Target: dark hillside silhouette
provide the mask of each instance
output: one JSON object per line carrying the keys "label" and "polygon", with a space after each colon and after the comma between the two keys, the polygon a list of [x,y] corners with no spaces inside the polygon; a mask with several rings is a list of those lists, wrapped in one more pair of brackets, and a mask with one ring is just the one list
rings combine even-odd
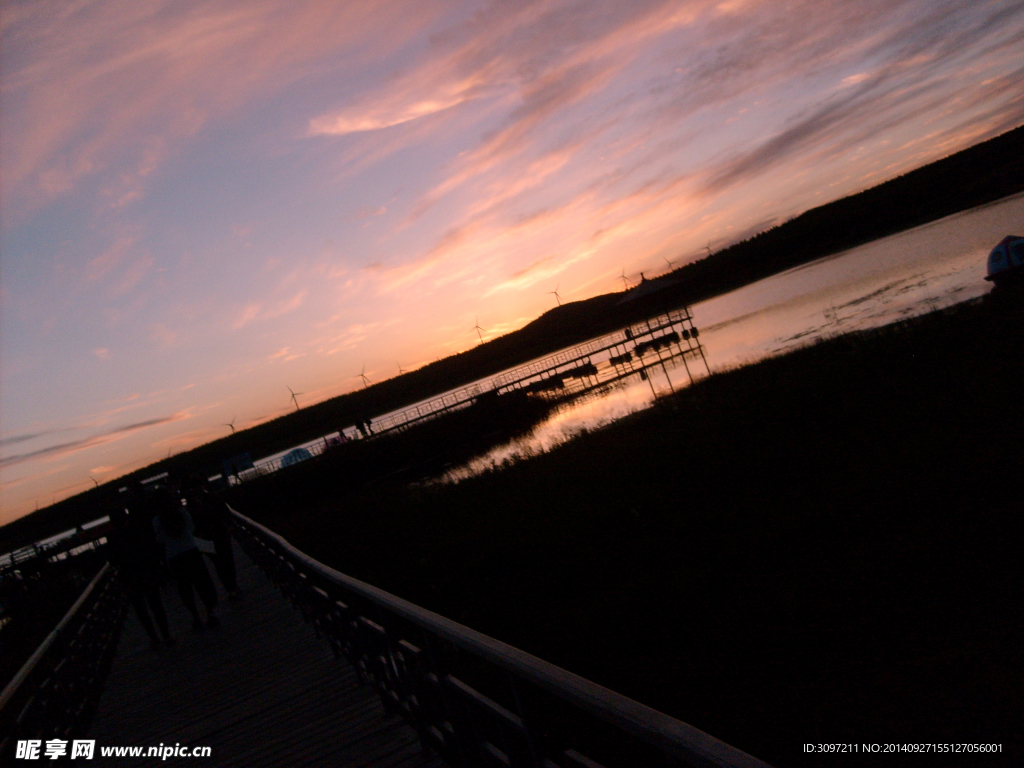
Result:
{"label": "dark hillside silhouette", "polygon": [[732,290],[801,264],[950,215],[954,213],[1000,199],[1024,190],[1024,126],[859,193],[810,210],[785,223],[672,272],[672,277],[680,282],[672,291],[691,303]]}
{"label": "dark hillside silhouette", "polygon": [[266,423],[234,433],[48,507],[0,528],[0,552],[90,519],[129,479],[141,479],[166,471],[179,477],[196,471],[219,472],[222,459],[246,452],[257,459],[354,424],[358,418],[382,414],[685,303],[690,304],[740,287],[791,267],[1024,190],[1024,131],[1021,127],[870,189],[811,210],[783,224],[673,271],[662,289],[623,303],[624,293],[607,294],[555,307],[523,328],[411,372],[290,413]]}

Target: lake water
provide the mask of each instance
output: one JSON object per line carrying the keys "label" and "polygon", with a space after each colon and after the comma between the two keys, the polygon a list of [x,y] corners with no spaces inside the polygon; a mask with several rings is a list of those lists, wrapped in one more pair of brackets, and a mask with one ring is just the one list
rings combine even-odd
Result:
{"label": "lake water", "polygon": [[[1007,234],[1024,235],[1024,193],[820,259],[695,305],[691,308],[712,373],[750,363],[826,336],[875,327],[983,295],[992,287],[984,279],[988,252]],[[649,381],[631,380],[627,385],[610,390],[603,398],[586,400],[560,409],[528,435],[449,472],[443,480],[455,481],[477,473],[515,455],[526,455],[545,451],[583,430],[596,428],[651,405],[655,396],[689,384],[686,370],[678,366],[663,373],[656,365]],[[287,452],[257,461],[257,465],[272,464]],[[304,446],[318,453],[324,439],[319,439]],[[702,363],[690,364],[695,376],[704,369]],[[75,533],[68,530],[52,539],[59,539]]]}
{"label": "lake water", "polygon": [[[1024,234],[1024,197],[1023,193],[805,264],[690,307],[712,372],[750,363],[826,336],[873,327],[980,296],[992,288],[984,279],[988,252],[1008,233]],[[592,429],[649,406],[656,395],[690,383],[685,370],[677,367],[666,374],[654,367],[650,382],[632,378],[627,385],[611,390],[604,398],[564,406],[526,437],[496,449],[447,475],[447,480],[458,480],[513,456],[545,451],[583,429]],[[264,471],[276,470],[287,450],[255,462]],[[324,437],[301,445],[315,455],[324,447]],[[478,383],[482,391],[491,388],[491,377]],[[703,370],[703,363],[689,365],[695,374]],[[348,428],[348,438],[359,439],[354,427]],[[375,422],[385,422],[392,414],[375,416]]]}
{"label": "lake water", "polygon": [[[820,259],[695,305],[691,309],[712,372],[748,364],[827,336],[875,327],[983,295],[992,288],[985,279],[987,254],[1006,234],[1024,234],[1024,193]],[[659,372],[648,382],[636,381],[599,399],[564,408],[534,430],[532,434],[449,472],[445,479],[453,482],[514,457],[545,451],[585,429],[593,429],[651,405],[654,395],[689,384],[686,373],[678,368],[665,375]]]}

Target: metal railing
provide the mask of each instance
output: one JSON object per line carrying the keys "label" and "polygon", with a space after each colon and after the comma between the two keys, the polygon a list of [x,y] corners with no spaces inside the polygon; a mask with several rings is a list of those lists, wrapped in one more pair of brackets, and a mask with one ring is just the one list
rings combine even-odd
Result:
{"label": "metal railing", "polygon": [[267,528],[234,511],[236,539],[328,642],[336,656],[344,656],[352,663],[361,681],[373,685],[387,710],[401,715],[419,734],[422,745],[455,767],[506,766],[537,768],[600,768],[604,766],[721,766],[765,768],[767,764],[691,726],[519,650],[319,563]]}
{"label": "metal railing", "polygon": [[112,660],[127,607],[126,594],[116,579],[116,570],[108,563],[103,565],[70,609],[0,694],[0,763],[12,758],[14,741],[21,739],[65,739],[83,732],[94,711]]}
{"label": "metal railing", "polygon": [[44,558],[51,562],[67,559],[98,548],[107,542],[104,535],[80,530],[59,539],[42,543],[37,543],[26,546],[0,556],[0,573],[7,571],[13,571],[31,563],[39,558]]}

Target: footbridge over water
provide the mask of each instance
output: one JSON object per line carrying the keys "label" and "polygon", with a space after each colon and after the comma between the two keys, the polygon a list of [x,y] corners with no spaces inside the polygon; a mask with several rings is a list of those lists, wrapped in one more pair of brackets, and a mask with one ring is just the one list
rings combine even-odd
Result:
{"label": "footbridge over water", "polygon": [[[763,768],[765,764],[699,730],[502,643],[318,563],[263,526],[235,512],[235,535],[245,553],[239,560],[244,599],[224,605],[221,628],[191,632],[189,617],[174,598],[166,600],[178,645],[154,651],[134,616],[125,623],[125,601],[112,567],[105,566],[58,627],[0,697],[0,764],[26,764],[13,759],[18,741],[36,740],[44,749],[57,739],[69,749],[75,739],[95,740],[96,758],[103,747],[209,748],[209,756],[186,761],[209,766],[510,766],[536,768],[593,768],[603,766],[723,766]],[[157,751],[154,756],[105,757],[102,764],[139,766],[167,764]]]}

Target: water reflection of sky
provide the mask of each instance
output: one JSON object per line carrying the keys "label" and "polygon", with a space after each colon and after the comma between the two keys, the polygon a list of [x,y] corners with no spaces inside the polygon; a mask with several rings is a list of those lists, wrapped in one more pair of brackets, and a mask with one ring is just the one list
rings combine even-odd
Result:
{"label": "water reflection of sky", "polygon": [[[980,296],[990,289],[984,278],[987,253],[1008,233],[1024,234],[1024,193],[1008,199],[959,214],[804,265],[691,307],[712,372],[752,362],[828,335],[869,328]],[[527,436],[497,448],[466,465],[449,472],[445,479],[457,481],[514,457],[547,451],[584,429],[594,429],[649,406],[654,396],[688,384],[685,367],[678,365],[665,373],[655,366],[649,382],[633,379],[604,396],[561,409]],[[690,364],[696,377],[703,366]]]}
{"label": "water reflection of sky", "polygon": [[[986,255],[1005,234],[1024,232],[1024,194],[958,214],[790,270],[692,307],[712,372],[763,359],[826,336],[875,327],[983,295],[991,286],[984,280]],[[546,451],[584,429],[594,429],[650,405],[653,399],[651,384],[636,379],[630,385],[610,391],[606,397],[563,410],[536,428],[531,435],[499,448],[448,474],[448,479],[457,480],[489,468],[511,457]],[[689,381],[682,367],[667,372],[676,389]],[[659,395],[670,387],[661,371],[650,379]]]}

